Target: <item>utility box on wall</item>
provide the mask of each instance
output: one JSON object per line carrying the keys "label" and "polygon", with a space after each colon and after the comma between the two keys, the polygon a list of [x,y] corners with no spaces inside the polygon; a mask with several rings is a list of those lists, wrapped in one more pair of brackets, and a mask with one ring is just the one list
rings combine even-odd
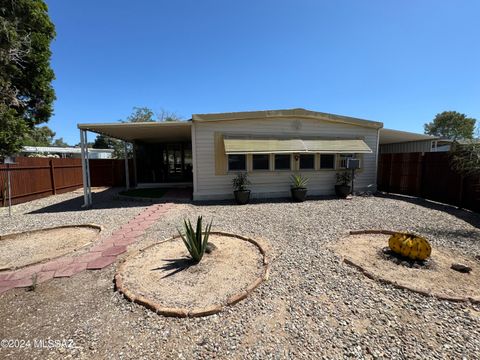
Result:
{"label": "utility box on wall", "polygon": [[346,168],[349,169],[359,169],[360,167],[360,161],[359,159],[349,158],[347,160]]}

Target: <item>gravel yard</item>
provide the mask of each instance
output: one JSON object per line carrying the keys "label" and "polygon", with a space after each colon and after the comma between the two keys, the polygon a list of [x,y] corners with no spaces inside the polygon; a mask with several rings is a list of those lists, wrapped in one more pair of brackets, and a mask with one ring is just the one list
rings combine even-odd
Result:
{"label": "gravel yard", "polygon": [[[70,278],[53,280],[39,285],[35,292],[16,289],[0,295],[0,338],[25,340],[44,339],[73,339],[76,349],[56,348],[0,349],[0,357],[16,359],[31,358],[183,359],[200,358],[367,358],[477,358],[480,353],[480,306],[443,301],[375,282],[344,264],[328,247],[349,230],[379,228],[417,232],[429,238],[433,246],[442,245],[472,256],[480,254],[480,216],[440,205],[415,200],[378,197],[357,197],[352,200],[314,200],[303,203],[276,202],[251,204],[244,206],[179,204],[148,230],[142,241],[131,248],[139,248],[173,235],[184,217],[195,218],[198,214],[214,221],[214,229],[268,240],[274,258],[269,280],[256,289],[248,298],[219,314],[203,318],[178,319],[161,317],[138,305],[130,303],[114,291],[112,282],[115,265],[101,271],[87,271]],[[0,222],[1,234],[46,226],[94,222],[105,226],[108,233],[141,211],[145,203],[111,201],[111,192],[98,194],[96,204],[101,208],[85,211],[66,211],[82,200],[71,200],[76,194],[66,194],[17,206],[12,219],[2,216]],[[52,202],[63,202],[68,204],[56,205]]]}
{"label": "gravel yard", "polygon": [[8,208],[0,208],[0,235],[58,226],[84,224],[94,224],[102,226],[102,236],[107,236],[115,229],[119,227],[144,209],[149,203],[134,201],[122,201],[114,199],[119,189],[92,188],[92,193],[94,204],[94,208],[88,211],[83,211],[81,207],[83,203],[83,190],[78,190],[17,205],[12,207],[12,217],[8,217]]}

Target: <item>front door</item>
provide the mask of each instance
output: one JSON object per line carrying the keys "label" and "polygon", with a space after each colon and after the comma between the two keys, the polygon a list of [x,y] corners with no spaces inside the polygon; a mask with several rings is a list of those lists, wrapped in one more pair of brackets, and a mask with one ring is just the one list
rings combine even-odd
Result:
{"label": "front door", "polygon": [[172,182],[179,181],[183,180],[183,157],[182,148],[181,144],[167,144],[165,151],[166,179],[167,182]]}

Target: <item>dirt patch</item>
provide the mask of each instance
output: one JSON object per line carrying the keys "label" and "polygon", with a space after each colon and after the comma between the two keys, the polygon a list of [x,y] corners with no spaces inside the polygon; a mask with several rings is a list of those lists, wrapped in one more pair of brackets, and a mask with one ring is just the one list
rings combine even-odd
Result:
{"label": "dirt patch", "polygon": [[[369,277],[380,280],[411,290],[449,300],[464,301],[470,300],[476,302],[480,302],[480,265],[477,261],[458,254],[449,249],[441,247],[433,247],[431,257],[435,265],[430,268],[419,268],[404,266],[398,264],[383,256],[380,250],[388,244],[389,235],[378,234],[349,235],[334,246],[333,250],[342,256],[346,262],[358,268]],[[474,270],[469,274],[461,273],[450,268],[453,263],[461,263],[469,266]]]}
{"label": "dirt patch", "polygon": [[188,253],[181,239],[176,238],[150,246],[129,257],[119,268],[116,279],[121,282],[122,289],[128,289],[128,293],[137,298],[144,298],[160,307],[182,309],[187,314],[196,309],[203,309],[226,305],[229,298],[240,293],[244,294],[258,279],[262,279],[265,273],[264,258],[258,246],[248,241],[235,237],[218,234],[211,234],[209,241],[215,245],[216,249],[210,254],[205,254],[201,262],[193,265],[189,259]]}
{"label": "dirt patch", "polygon": [[38,263],[51,259],[59,257],[80,249],[90,244],[97,236],[100,231],[100,227],[87,225],[89,226],[76,226],[45,229],[14,234],[6,235],[0,237],[0,252],[2,255],[0,259],[0,271],[19,268]]}

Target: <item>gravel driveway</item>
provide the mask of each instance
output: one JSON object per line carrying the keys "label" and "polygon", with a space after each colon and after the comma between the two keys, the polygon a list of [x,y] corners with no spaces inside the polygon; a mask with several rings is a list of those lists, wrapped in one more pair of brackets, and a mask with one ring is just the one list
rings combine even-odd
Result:
{"label": "gravel driveway", "polygon": [[[115,266],[96,272],[88,271],[68,279],[56,279],[41,285],[33,292],[17,289],[0,295],[0,338],[29,340],[40,339],[73,339],[76,349],[56,348],[0,349],[0,358],[47,358],[114,359],[271,358],[367,358],[403,358],[476,359],[480,353],[480,307],[437,300],[370,280],[342,263],[328,247],[348,230],[378,228],[416,231],[428,237],[434,245],[444,245],[470,255],[480,254],[480,216],[440,205],[403,198],[358,197],[351,200],[314,200],[299,204],[286,202],[257,203],[244,206],[220,205],[179,205],[150,228],[138,247],[172,235],[183,217],[193,218],[200,214],[213,219],[215,229],[264,238],[270,242],[274,258],[270,279],[245,300],[217,315],[196,319],[178,319],[161,317],[140,306],[129,303],[114,291],[112,282]],[[118,206],[127,205],[127,208],[110,208],[71,213],[15,215],[12,225],[4,217],[0,221],[2,233],[15,229],[60,221],[70,222],[79,220],[107,223],[113,227],[123,218],[141,210],[141,206],[117,202]],[[105,194],[105,203],[111,202]]]}

